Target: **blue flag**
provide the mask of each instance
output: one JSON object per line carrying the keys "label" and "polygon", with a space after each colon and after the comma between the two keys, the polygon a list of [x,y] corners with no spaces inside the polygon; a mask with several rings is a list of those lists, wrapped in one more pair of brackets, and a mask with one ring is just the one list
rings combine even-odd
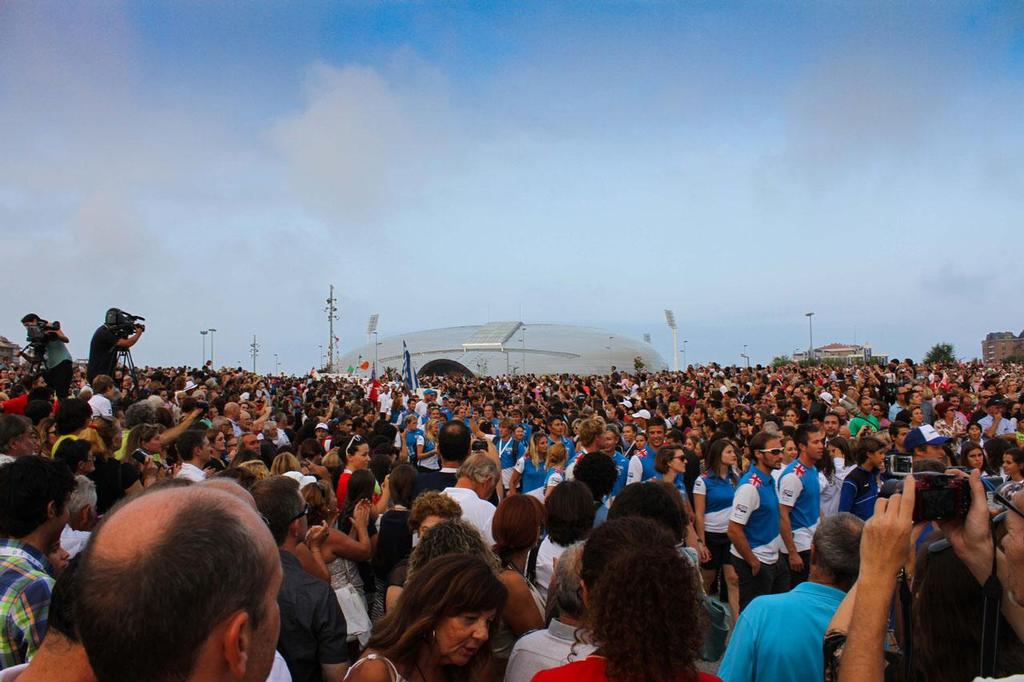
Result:
{"label": "blue flag", "polygon": [[414,391],[418,390],[419,386],[415,370],[412,364],[411,357],[406,345],[406,343],[403,339],[403,354],[404,358],[403,363],[403,378],[406,384]]}

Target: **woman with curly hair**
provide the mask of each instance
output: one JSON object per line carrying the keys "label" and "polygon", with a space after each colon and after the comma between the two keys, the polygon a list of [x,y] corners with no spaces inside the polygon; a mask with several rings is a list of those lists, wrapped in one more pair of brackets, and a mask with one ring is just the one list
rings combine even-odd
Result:
{"label": "woman with curly hair", "polygon": [[[633,516],[609,521],[594,531],[584,546],[581,570],[582,592],[587,614],[587,623],[598,650],[585,659],[538,673],[532,682],[592,681],[597,682],[720,682],[719,678],[698,672],[695,664],[702,644],[697,587],[690,566],[674,547],[671,535],[653,521]],[[623,589],[622,576],[631,576],[631,590]]]}
{"label": "woman with curly hair", "polygon": [[[405,586],[414,574],[433,559],[446,554],[470,554],[486,561],[497,575],[498,567],[497,560],[477,529],[468,523],[458,518],[453,518],[434,525],[422,532],[421,540],[413,550],[407,562],[396,567],[387,589],[385,601],[386,612],[392,611],[398,603]],[[402,568],[400,576],[393,575]]]}
{"label": "woman with curly hair", "polygon": [[508,593],[489,564],[477,557],[463,554],[447,554],[433,559],[412,576],[395,609],[378,622],[363,657],[353,665],[345,679],[352,682],[456,681],[482,679],[491,659],[491,645]]}

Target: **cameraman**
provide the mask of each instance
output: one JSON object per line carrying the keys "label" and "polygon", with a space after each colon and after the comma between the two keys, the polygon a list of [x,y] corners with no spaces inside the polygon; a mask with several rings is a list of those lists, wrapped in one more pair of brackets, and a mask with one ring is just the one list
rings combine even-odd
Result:
{"label": "cameraman", "polygon": [[100,374],[114,376],[116,367],[118,349],[129,349],[136,344],[144,331],[144,327],[138,324],[134,324],[134,333],[126,338],[120,338],[115,332],[119,325],[103,323],[95,332],[91,341],[87,369],[87,378],[90,383]]}
{"label": "cameraman", "polygon": [[42,346],[35,346],[42,351],[41,358],[38,352],[34,359],[22,354],[29,361],[42,361],[44,370],[43,376],[48,386],[54,389],[59,400],[68,396],[73,375],[72,358],[65,344],[69,342],[68,338],[59,327],[59,323],[50,323],[44,320],[34,313],[30,313],[22,318],[21,322],[25,327],[30,339],[40,330],[43,332]]}

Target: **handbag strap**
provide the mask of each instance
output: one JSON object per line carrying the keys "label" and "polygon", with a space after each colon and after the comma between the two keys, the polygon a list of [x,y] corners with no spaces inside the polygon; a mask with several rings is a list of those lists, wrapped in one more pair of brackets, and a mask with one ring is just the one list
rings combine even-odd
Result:
{"label": "handbag strap", "polygon": [[537,564],[539,551],[539,543],[529,552],[525,576],[530,584],[535,585],[536,583]]}
{"label": "handbag strap", "polygon": [[913,662],[912,609],[912,596],[905,570],[901,569],[898,578],[899,598],[902,621],[903,640],[902,645],[904,669],[904,680],[912,680]]}

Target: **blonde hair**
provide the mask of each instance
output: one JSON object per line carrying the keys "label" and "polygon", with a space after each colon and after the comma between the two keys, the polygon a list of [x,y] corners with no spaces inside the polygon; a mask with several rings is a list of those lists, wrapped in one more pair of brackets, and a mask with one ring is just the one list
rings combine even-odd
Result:
{"label": "blonde hair", "polygon": [[426,442],[436,443],[438,431],[438,420],[430,419],[426,424],[424,428],[424,438]]}
{"label": "blonde hair", "polygon": [[[578,432],[580,444],[585,444],[592,443],[602,436],[605,430],[605,424],[602,419],[595,417],[581,421]],[[549,450],[549,459],[550,457],[550,448]]]}
{"label": "blonde hair", "polygon": [[79,439],[89,442],[91,446],[90,450],[93,455],[100,455],[104,457],[109,457],[111,453],[106,443],[96,430],[92,428],[86,428],[79,434]]}
{"label": "blonde hair", "polygon": [[541,466],[541,460],[540,453],[536,445],[537,440],[541,438],[548,438],[547,435],[539,431],[533,434],[529,441],[527,449],[527,454],[530,458],[535,468]]}
{"label": "blonde hair", "polygon": [[342,468],[342,462],[338,450],[332,448],[332,450],[325,455],[321,461],[321,465],[332,471]]}
{"label": "blonde hair", "polygon": [[301,465],[297,457],[293,454],[289,452],[283,452],[275,457],[270,468],[270,474],[274,476],[281,475],[287,472],[296,471],[301,471]]}
{"label": "blonde hair", "polygon": [[547,457],[545,463],[545,468],[550,468],[559,466],[563,466],[566,462],[567,456],[567,448],[560,442],[556,442],[548,445]]}
{"label": "blonde hair", "polygon": [[318,525],[322,522],[333,522],[338,516],[338,509],[335,494],[330,484],[324,481],[318,481],[302,488],[301,492],[310,509],[308,520],[311,525]]}
{"label": "blonde hair", "polygon": [[257,482],[260,481],[265,480],[271,477],[270,471],[262,460],[254,459],[239,464],[238,468],[244,468],[255,476]]}

